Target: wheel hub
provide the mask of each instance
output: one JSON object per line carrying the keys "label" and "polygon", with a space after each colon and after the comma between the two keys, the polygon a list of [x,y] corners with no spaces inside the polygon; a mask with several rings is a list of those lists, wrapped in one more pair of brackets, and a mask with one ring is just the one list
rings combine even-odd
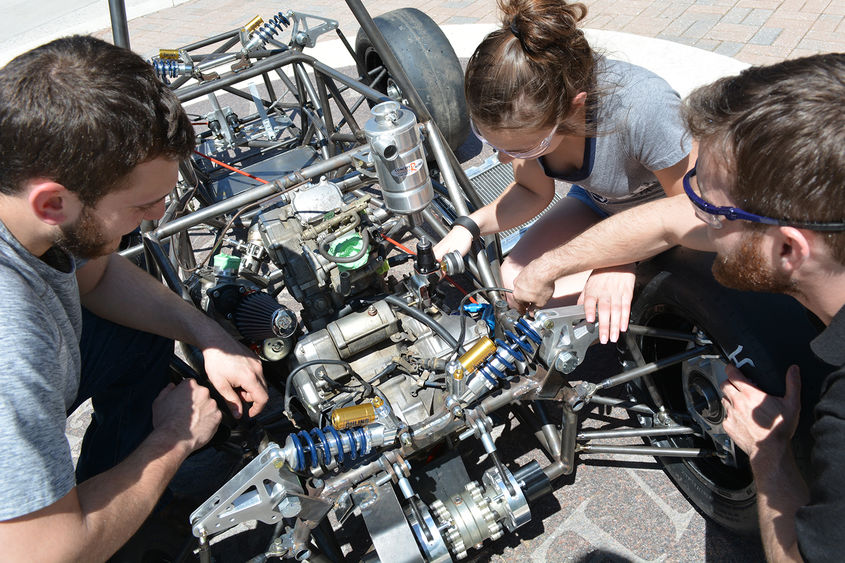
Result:
{"label": "wheel hub", "polygon": [[691,398],[692,398],[694,410],[711,424],[718,424],[722,422],[724,414],[718,390],[714,386],[708,379],[698,372],[694,372],[690,375],[688,385]]}
{"label": "wheel hub", "polygon": [[392,78],[388,78],[386,92],[388,96],[392,99],[396,101],[403,102],[403,96],[400,88]]}
{"label": "wheel hub", "polygon": [[710,438],[723,462],[728,465],[736,466],[735,448],[733,442],[723,429],[724,411],[721,404],[721,395],[719,388],[721,384],[727,377],[725,371],[725,363],[718,358],[710,357],[697,357],[682,363],[682,381],[684,397],[688,412],[700,426],[704,434]]}

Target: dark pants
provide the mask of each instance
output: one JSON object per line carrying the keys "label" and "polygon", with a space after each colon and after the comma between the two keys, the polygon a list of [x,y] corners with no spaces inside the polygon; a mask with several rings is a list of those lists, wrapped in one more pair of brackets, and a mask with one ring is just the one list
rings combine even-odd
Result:
{"label": "dark pants", "polygon": [[83,308],[83,328],[80,346],[82,365],[79,393],[69,413],[91,397],[93,405],[92,421],[84,436],[76,473],[78,483],[109,469],[122,461],[141,443],[152,430],[152,403],[169,380],[168,364],[173,352],[173,341],[165,338],[118,325],[103,319]]}

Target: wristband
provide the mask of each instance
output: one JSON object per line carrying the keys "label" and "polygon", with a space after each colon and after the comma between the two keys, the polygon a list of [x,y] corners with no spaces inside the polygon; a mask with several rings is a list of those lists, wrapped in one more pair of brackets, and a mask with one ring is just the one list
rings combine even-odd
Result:
{"label": "wristband", "polygon": [[475,221],[468,216],[458,216],[453,222],[453,226],[458,225],[464,228],[469,231],[472,236],[473,242],[481,242],[481,232],[480,228]]}

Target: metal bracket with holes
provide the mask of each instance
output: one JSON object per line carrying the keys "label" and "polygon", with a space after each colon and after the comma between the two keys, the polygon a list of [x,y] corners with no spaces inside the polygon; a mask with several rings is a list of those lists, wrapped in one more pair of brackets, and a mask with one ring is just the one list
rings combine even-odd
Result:
{"label": "metal bracket with holes", "polygon": [[302,489],[298,476],[285,467],[282,450],[276,443],[271,443],[268,447],[191,514],[190,518],[193,534],[198,537],[220,533],[241,523],[253,520],[259,520],[268,524],[274,524],[284,517],[293,517],[300,513]]}

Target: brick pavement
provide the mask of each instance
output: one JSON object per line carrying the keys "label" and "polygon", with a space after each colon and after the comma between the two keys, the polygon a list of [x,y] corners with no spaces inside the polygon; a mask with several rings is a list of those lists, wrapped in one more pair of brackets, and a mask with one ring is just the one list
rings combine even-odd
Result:
{"label": "brick pavement", "polygon": [[[591,0],[586,3],[590,10],[583,26],[603,30],[620,31],[677,42],[726,55],[751,64],[766,64],[820,52],[845,51],[845,0]],[[358,26],[348,9],[340,0],[294,0],[283,4],[266,0],[252,1],[246,8],[242,0],[193,0],[180,5],[131,20],[129,25],[132,48],[146,57],[154,54],[157,49],[181,45],[241,26],[255,14],[262,15],[265,19],[280,9],[289,9],[337,19],[347,36],[353,38]],[[363,3],[373,15],[408,6],[419,7],[439,24],[496,23],[498,19],[495,0],[438,0],[422,3],[405,0],[368,0]],[[110,39],[111,29],[103,29],[94,35]]]}

